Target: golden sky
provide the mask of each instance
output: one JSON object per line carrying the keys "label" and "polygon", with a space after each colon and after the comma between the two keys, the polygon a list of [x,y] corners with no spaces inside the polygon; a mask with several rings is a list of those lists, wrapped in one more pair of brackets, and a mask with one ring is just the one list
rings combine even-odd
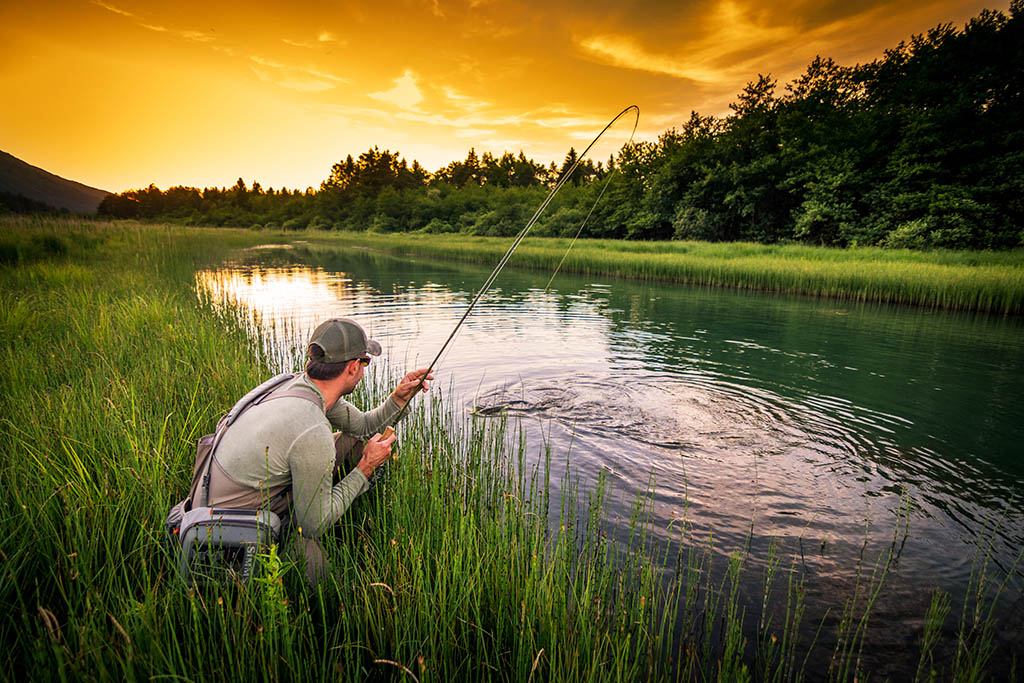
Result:
{"label": "golden sky", "polygon": [[[267,187],[317,188],[334,162],[375,145],[398,152],[434,171],[475,147],[478,152],[522,151],[539,162],[561,161],[569,147],[583,148],[617,112],[634,103],[642,110],[638,138],[650,140],[687,119],[691,110],[722,116],[745,83],[766,72],[784,83],[799,75],[818,53],[846,64],[870,61],[900,41],[946,21],[960,26],[986,7],[1007,12],[1009,3],[974,0],[699,0],[597,1],[417,0],[364,2],[255,0],[250,2],[105,0],[0,0],[0,149],[64,177],[114,192],[149,185],[231,186],[239,176]],[[602,159],[629,136],[626,125],[598,158]]]}

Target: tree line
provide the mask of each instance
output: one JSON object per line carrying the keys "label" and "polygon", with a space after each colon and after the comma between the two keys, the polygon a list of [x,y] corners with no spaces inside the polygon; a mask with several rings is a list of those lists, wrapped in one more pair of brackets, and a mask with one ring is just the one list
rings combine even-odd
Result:
{"label": "tree line", "polygon": [[[695,113],[654,141],[626,145],[605,162],[585,159],[536,225],[536,234],[572,235],[586,219],[584,236],[646,240],[693,239],[714,241],[799,242],[832,246],[875,245],[912,248],[1013,248],[1024,243],[1024,0],[1012,0],[1008,14],[986,9],[960,29],[945,23],[896,46],[871,63],[846,67],[818,56],[801,76],[779,90],[777,81],[764,74],[747,84],[723,118]],[[151,218],[206,225],[512,235],[519,231],[554,183],[578,160],[572,148],[561,164],[540,165],[523,154],[479,155],[472,148],[464,159],[431,173],[414,160],[410,166],[399,153],[374,148],[335,164],[318,189],[274,191],[240,181],[231,189],[173,187],[163,192],[154,186],[110,196],[101,204],[100,213],[118,217]],[[603,188],[606,193],[590,215],[591,206]]]}

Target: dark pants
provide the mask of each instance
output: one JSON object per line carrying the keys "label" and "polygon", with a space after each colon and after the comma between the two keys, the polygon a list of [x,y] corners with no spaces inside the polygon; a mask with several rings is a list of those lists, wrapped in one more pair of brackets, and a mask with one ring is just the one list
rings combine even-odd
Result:
{"label": "dark pants", "polygon": [[332,485],[336,484],[355,468],[362,456],[364,443],[353,437],[337,432],[334,434],[336,454],[332,480]]}

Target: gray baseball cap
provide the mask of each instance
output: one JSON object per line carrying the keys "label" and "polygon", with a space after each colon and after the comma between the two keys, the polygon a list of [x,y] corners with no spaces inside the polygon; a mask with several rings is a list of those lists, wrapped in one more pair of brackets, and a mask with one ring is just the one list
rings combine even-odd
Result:
{"label": "gray baseball cap", "polygon": [[382,351],[381,345],[376,341],[368,338],[362,327],[353,320],[344,318],[334,318],[321,323],[314,331],[309,343],[309,348],[316,344],[324,353],[323,362],[333,363],[346,362],[369,354],[378,357]]}

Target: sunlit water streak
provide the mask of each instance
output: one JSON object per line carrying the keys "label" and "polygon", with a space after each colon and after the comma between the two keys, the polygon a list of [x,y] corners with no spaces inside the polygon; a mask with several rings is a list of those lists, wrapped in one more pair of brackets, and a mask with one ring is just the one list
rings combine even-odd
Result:
{"label": "sunlit water streak", "polygon": [[[895,623],[913,622],[922,616],[932,587],[961,594],[978,540],[995,528],[994,562],[1005,571],[1024,542],[1024,522],[1018,508],[1022,486],[1020,405],[1024,405],[1021,323],[925,312],[623,282],[611,283],[560,277],[561,289],[545,293],[530,274],[503,274],[438,364],[439,379],[474,413],[519,416],[534,458],[547,443],[558,461],[568,457],[585,491],[602,468],[612,473],[618,495],[610,500],[611,517],[627,518],[631,499],[655,477],[653,520],[656,532],[666,543],[684,515],[699,539],[713,533],[724,553],[739,549],[753,529],[752,563],[763,557],[768,536],[785,540],[823,592],[843,589],[865,542],[876,556],[890,541],[903,490],[914,503],[911,527],[889,588],[894,600],[881,611]],[[198,286],[216,300],[240,303],[267,330],[271,354],[287,364],[320,320],[339,315],[358,319],[394,364],[410,368],[430,361],[469,302],[482,271],[405,262],[367,254],[301,254],[266,251],[197,276]],[[1020,608],[1020,577],[1014,598]]]}

